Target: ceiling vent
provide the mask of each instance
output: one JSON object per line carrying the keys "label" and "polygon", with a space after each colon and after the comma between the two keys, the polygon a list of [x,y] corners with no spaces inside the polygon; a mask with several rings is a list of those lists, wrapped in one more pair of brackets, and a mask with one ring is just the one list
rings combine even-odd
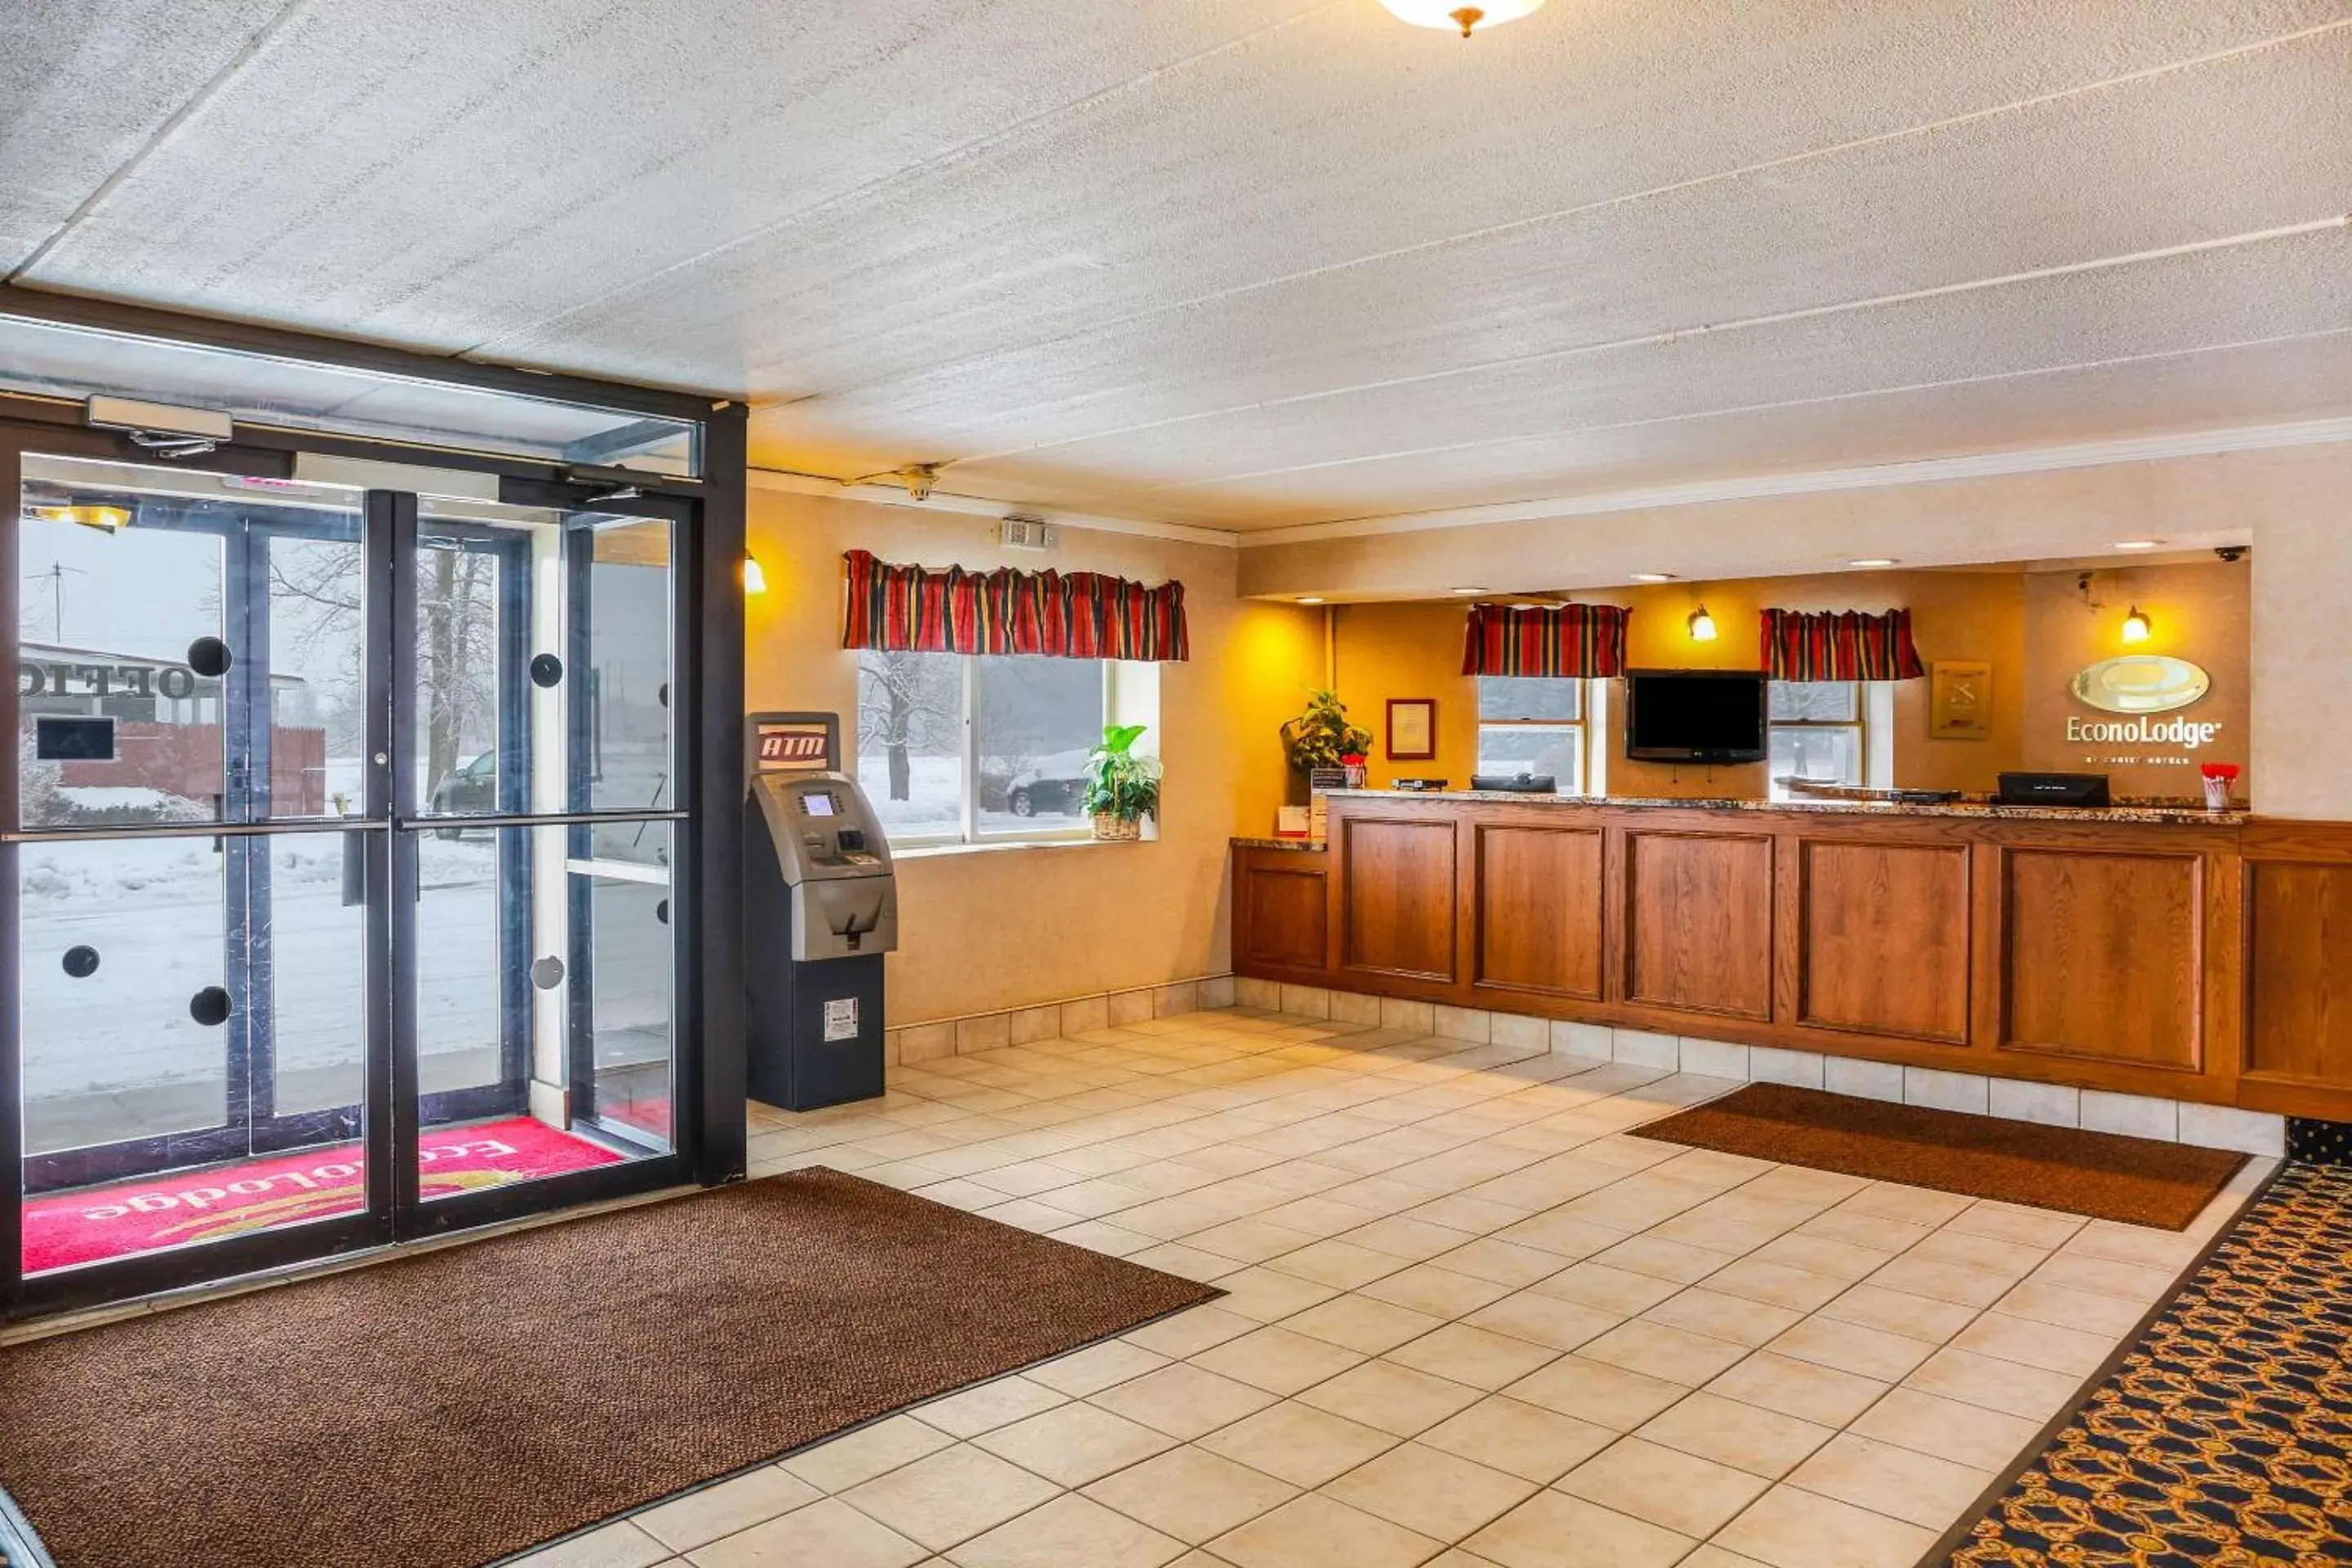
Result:
{"label": "ceiling vent", "polygon": [[1015,513],[1000,521],[1000,542],[1008,549],[1039,552],[1049,551],[1057,544],[1055,530],[1041,518]]}

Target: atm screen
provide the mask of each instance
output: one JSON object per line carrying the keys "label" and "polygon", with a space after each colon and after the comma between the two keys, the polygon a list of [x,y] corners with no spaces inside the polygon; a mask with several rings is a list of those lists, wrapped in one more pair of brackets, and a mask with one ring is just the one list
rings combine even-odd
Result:
{"label": "atm screen", "polygon": [[835,798],[829,794],[803,794],[800,798],[803,813],[812,816],[831,817],[838,815]]}

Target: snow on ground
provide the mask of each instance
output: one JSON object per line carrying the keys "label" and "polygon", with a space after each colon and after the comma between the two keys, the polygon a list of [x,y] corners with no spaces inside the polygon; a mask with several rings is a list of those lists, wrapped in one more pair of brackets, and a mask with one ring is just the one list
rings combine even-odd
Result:
{"label": "snow on ground", "polygon": [[[225,983],[224,857],[199,837],[29,844],[20,849],[26,1100],[29,1100],[225,1079],[229,1031],[193,1020],[188,1003],[198,989]],[[276,1045],[280,1070],[346,1069],[355,1096],[365,1039],[364,909],[342,904],[342,834],[282,835],[270,839]],[[420,1056],[495,1048],[499,1038],[498,844],[487,833],[457,840],[419,839],[417,1032]],[[665,1026],[669,1012],[668,931],[654,915],[667,889],[645,885],[597,882],[596,1016],[599,1031]],[[80,979],[65,972],[64,954],[80,945],[98,951],[99,969]],[[562,988],[541,995],[551,1007],[568,1005]]]}
{"label": "snow on ground", "polygon": [[[895,841],[955,837],[961,833],[961,767],[957,757],[910,757],[908,800],[889,799],[887,751],[877,747],[860,757],[856,775],[887,834]],[[981,834],[1013,836],[1066,831],[1085,824],[1084,816],[1051,811],[1027,818],[1004,810],[982,810],[978,816]]]}

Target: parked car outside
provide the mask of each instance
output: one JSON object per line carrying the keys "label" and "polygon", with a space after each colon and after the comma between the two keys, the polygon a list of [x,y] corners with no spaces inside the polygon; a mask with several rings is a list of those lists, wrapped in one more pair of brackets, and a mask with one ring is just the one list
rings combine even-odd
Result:
{"label": "parked car outside", "polygon": [[1011,778],[1006,789],[1006,807],[1015,816],[1027,817],[1055,812],[1070,816],[1081,814],[1086,786],[1085,772],[1088,752],[1083,749],[1047,754]]}
{"label": "parked car outside", "polygon": [[[498,791],[497,752],[488,750],[446,773],[434,786],[430,795],[430,809],[438,814],[488,813],[496,809]],[[439,837],[454,840],[462,835],[461,826],[442,826],[435,829]]]}

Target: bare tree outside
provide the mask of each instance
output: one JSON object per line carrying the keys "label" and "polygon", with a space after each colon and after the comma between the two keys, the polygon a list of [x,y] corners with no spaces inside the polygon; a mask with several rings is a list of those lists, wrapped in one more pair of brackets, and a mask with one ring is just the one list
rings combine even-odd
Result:
{"label": "bare tree outside", "polygon": [[[424,700],[425,787],[446,776],[471,755],[495,743],[497,732],[498,613],[495,562],[486,552],[427,546],[416,560],[419,678]],[[318,612],[302,617],[294,637],[303,647],[356,647],[362,609],[362,563],[356,551],[273,552],[269,563],[272,596],[308,603]],[[339,744],[356,742],[357,714],[335,714]]]}
{"label": "bare tree outside", "polygon": [[912,755],[954,753],[961,746],[961,670],[957,655],[866,650],[861,653],[859,665],[858,739],[861,754],[879,748],[887,756],[888,799],[904,802],[912,797]]}

